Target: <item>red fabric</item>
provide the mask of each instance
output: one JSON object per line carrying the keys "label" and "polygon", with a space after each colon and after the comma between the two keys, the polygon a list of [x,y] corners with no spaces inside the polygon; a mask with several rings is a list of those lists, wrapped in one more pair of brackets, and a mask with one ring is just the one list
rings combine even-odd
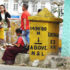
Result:
{"label": "red fabric", "polygon": [[29,22],[28,18],[30,15],[28,11],[24,11],[21,16],[21,29],[24,30],[24,25],[23,20],[26,19],[26,30],[29,30]]}
{"label": "red fabric", "polygon": [[17,43],[15,44],[21,44],[19,45],[24,46],[24,43],[22,37],[19,37]]}
{"label": "red fabric", "polygon": [[21,53],[25,51],[21,50],[24,48],[22,46],[18,48],[19,47],[12,46],[14,47],[9,46],[5,51],[3,57],[1,58],[5,61],[9,60],[14,61],[15,61],[15,58],[18,53]]}

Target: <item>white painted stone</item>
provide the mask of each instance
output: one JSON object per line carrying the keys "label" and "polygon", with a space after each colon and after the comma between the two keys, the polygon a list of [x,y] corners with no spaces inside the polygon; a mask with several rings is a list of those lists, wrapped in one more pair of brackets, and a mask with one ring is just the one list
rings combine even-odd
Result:
{"label": "white painted stone", "polygon": [[28,64],[29,60],[29,54],[20,53],[16,56],[15,60],[15,64],[24,64],[22,63]]}
{"label": "white painted stone", "polygon": [[33,67],[37,67],[39,64],[39,60],[34,60],[34,62],[32,64]]}

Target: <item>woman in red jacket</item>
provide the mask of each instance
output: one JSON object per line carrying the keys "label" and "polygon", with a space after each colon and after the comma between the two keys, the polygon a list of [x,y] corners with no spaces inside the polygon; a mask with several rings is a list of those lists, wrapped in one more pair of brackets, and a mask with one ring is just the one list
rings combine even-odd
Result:
{"label": "woman in red jacket", "polygon": [[4,62],[5,60],[5,64],[9,64],[10,65],[14,64],[15,58],[18,53],[21,53],[25,51],[24,49],[23,51],[24,43],[22,36],[22,30],[20,29],[16,29],[16,33],[18,37],[18,39],[16,43],[14,44],[12,45],[14,46],[9,46],[5,51],[3,57],[2,58]]}

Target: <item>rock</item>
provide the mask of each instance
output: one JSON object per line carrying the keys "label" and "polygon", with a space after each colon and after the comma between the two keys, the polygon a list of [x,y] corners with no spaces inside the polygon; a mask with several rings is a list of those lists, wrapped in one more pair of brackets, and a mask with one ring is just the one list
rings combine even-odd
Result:
{"label": "rock", "polygon": [[57,67],[61,67],[61,66],[65,67],[66,65],[66,59],[62,57],[57,57],[59,58],[56,58],[57,63]]}
{"label": "rock", "polygon": [[70,70],[70,57],[65,57],[66,60],[65,67]]}
{"label": "rock", "polygon": [[4,51],[0,50],[0,64],[3,63],[5,62],[2,60],[3,53],[4,55]]}
{"label": "rock", "polygon": [[38,60],[34,60],[32,64],[33,67],[38,67],[40,61]]}
{"label": "rock", "polygon": [[[42,61],[42,65],[39,67],[49,68],[52,67],[50,66],[54,64],[52,64],[53,62],[52,57],[54,56],[52,55],[47,55],[44,61]],[[53,68],[54,68],[54,67],[53,66]]]}
{"label": "rock", "polygon": [[[20,53],[16,56],[16,58],[15,58],[15,64],[14,65],[19,65],[19,66],[33,66],[33,67],[41,67],[41,68],[59,68],[60,69],[60,68],[64,70],[64,69],[70,69],[70,57],[62,57],[57,55],[48,55],[46,56],[45,60],[39,61],[39,60],[36,60],[32,62],[32,61],[30,61],[29,54]],[[0,64],[4,62],[2,61],[2,56],[3,56],[4,51],[0,49]],[[63,68],[65,68],[63,69]]]}
{"label": "rock", "polygon": [[45,59],[46,60],[40,61],[39,66],[40,67],[48,68],[52,68],[65,67],[66,65],[66,60],[68,60],[60,56],[54,55],[47,55]]}
{"label": "rock", "polygon": [[50,61],[46,56],[45,60],[41,61],[40,60],[39,67],[47,68],[50,68]]}
{"label": "rock", "polygon": [[19,66],[27,66],[27,64],[23,63],[24,64],[19,64]]}
{"label": "rock", "polygon": [[24,64],[27,65],[30,59],[29,58],[29,54],[20,53],[16,56],[15,60],[15,64],[22,65]]}
{"label": "rock", "polygon": [[32,66],[32,63],[34,62],[30,61],[28,62],[28,66]]}
{"label": "rock", "polygon": [[51,62],[50,65],[51,63],[51,68],[56,68],[57,66],[57,62],[55,57],[52,57],[50,61]]}

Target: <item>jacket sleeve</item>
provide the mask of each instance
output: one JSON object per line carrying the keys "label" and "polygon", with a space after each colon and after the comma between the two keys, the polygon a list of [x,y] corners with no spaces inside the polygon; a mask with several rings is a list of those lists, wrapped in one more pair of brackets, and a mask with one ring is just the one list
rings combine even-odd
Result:
{"label": "jacket sleeve", "polygon": [[10,23],[9,19],[7,19],[8,18],[11,18],[11,15],[7,12],[6,14],[6,21],[8,25],[8,27],[10,27]]}
{"label": "jacket sleeve", "polygon": [[7,11],[7,17],[10,18],[11,18],[11,16]]}

